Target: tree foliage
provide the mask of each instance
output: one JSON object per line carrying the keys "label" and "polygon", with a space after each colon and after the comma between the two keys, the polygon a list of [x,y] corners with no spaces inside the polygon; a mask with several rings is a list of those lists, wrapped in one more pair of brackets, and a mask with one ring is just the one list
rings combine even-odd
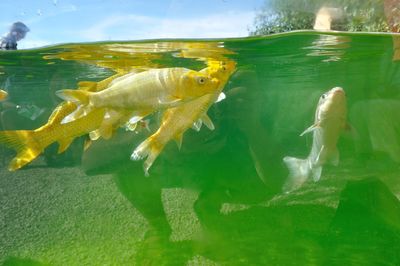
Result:
{"label": "tree foliage", "polygon": [[367,31],[384,32],[389,30],[384,11],[384,0],[266,0],[263,7],[258,12],[254,21],[253,29],[249,29],[250,35],[262,35],[301,29],[312,29],[315,21],[316,13],[323,7],[336,9],[341,15],[332,21],[332,30],[353,31]]}

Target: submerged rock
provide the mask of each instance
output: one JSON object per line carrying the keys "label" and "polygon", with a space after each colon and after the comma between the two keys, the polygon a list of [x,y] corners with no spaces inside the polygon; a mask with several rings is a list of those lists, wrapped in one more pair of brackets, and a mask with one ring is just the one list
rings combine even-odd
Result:
{"label": "submerged rock", "polygon": [[359,265],[400,265],[400,202],[384,183],[374,176],[363,180],[349,181],[341,194],[339,204],[335,215],[332,221],[327,235],[324,241],[326,250],[329,254],[329,260],[334,261],[339,265],[348,265],[355,262]]}
{"label": "submerged rock", "polygon": [[335,216],[331,225],[331,229],[337,231],[357,231],[366,230],[368,231],[374,229],[394,231],[400,234],[400,201],[388,188],[384,183],[377,178],[371,177],[363,180],[353,181],[348,182],[345,188],[341,193],[339,205]]}

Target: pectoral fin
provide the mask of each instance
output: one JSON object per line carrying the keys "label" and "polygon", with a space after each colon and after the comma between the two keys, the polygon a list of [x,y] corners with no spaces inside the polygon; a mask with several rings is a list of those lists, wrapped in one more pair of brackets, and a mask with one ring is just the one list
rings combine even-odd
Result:
{"label": "pectoral fin", "polygon": [[142,120],[143,126],[148,132],[152,132],[151,131],[149,126],[150,122],[147,118],[146,120]]}
{"label": "pectoral fin", "polygon": [[137,123],[133,123],[127,122],[125,125],[125,130],[128,131],[134,131],[136,129],[137,125]]}
{"label": "pectoral fin", "polygon": [[100,134],[99,130],[95,130],[91,132],[90,131],[89,136],[90,140],[94,141],[99,139],[101,135]]}
{"label": "pectoral fin", "polygon": [[226,95],[222,92],[221,92],[218,97],[216,101],[214,102],[217,103],[225,99],[226,97]]}
{"label": "pectoral fin", "polygon": [[138,111],[134,112],[129,120],[129,123],[136,123],[143,119],[145,117],[149,115],[154,111],[150,110],[146,110],[144,111]]}
{"label": "pectoral fin", "polygon": [[214,130],[215,128],[215,127],[212,121],[207,114],[203,114],[205,115],[202,115],[201,119],[202,121],[207,127],[208,128],[211,130]]}
{"label": "pectoral fin", "polygon": [[92,141],[90,138],[86,138],[84,142],[84,151],[85,151],[91,146],[92,142]]}
{"label": "pectoral fin", "polygon": [[78,118],[82,117],[86,115],[92,111],[92,108],[89,106],[81,107],[83,106],[78,106],[75,111],[74,111],[66,116],[61,120],[61,124],[65,124],[73,121],[78,119]]}
{"label": "pectoral fin", "polygon": [[[134,131],[136,129],[137,125],[138,121],[139,122],[145,117],[151,114],[154,111],[137,111],[139,112],[135,112],[133,115],[125,125],[125,128],[130,131]],[[146,123],[146,129],[148,129],[150,131],[148,128],[148,126]]]}
{"label": "pectoral fin", "polygon": [[326,149],[324,145],[323,144],[315,160],[316,161],[312,163],[315,165],[321,165],[325,163],[326,159]]}
{"label": "pectoral fin", "polygon": [[306,134],[314,131],[315,130],[320,129],[319,125],[317,124],[315,124],[313,125],[308,128],[303,132],[299,135],[302,136]]}
{"label": "pectoral fin", "polygon": [[339,153],[338,149],[335,149],[331,156],[331,161],[332,165],[337,166],[338,166],[339,162]]}
{"label": "pectoral fin", "polygon": [[192,128],[193,129],[198,132],[199,131],[200,131],[202,125],[202,121],[203,120],[199,119],[193,123]]}
{"label": "pectoral fin", "polygon": [[59,140],[58,143],[59,143],[58,154],[63,153],[70,145],[74,139],[72,138],[64,138],[66,139]]}
{"label": "pectoral fin", "polygon": [[174,139],[176,142],[179,150],[181,149],[183,137],[183,134],[180,134],[176,136],[175,135]]}

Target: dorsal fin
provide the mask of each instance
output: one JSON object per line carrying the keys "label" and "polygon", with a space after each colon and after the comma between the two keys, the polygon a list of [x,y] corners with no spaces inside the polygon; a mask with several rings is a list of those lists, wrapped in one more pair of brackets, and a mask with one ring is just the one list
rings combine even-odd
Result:
{"label": "dorsal fin", "polygon": [[193,123],[192,127],[195,131],[199,132],[197,131],[200,131],[202,125],[202,121],[203,120],[199,119]]}
{"label": "dorsal fin", "polygon": [[48,120],[48,124],[60,123],[66,116],[76,110],[77,106],[75,103],[69,102],[63,102],[57,106],[54,110],[50,116]]}
{"label": "dorsal fin", "polygon": [[80,81],[78,84],[79,89],[81,90],[85,90],[93,92],[97,91],[97,82],[89,81]]}

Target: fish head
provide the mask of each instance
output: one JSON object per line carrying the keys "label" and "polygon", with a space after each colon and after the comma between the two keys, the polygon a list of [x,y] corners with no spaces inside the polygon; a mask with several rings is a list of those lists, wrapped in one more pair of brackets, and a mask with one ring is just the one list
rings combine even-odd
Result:
{"label": "fish head", "polygon": [[340,87],[335,87],[325,93],[320,97],[316,113],[316,120],[320,121],[329,118],[334,118],[345,119],[347,114],[346,97],[345,91]]}
{"label": "fish head", "polygon": [[207,62],[208,67],[199,72],[207,74],[214,78],[216,78],[221,81],[221,85],[225,85],[227,81],[228,81],[230,77],[236,70],[236,62],[230,60],[228,61],[215,61],[211,60]]}
{"label": "fish head", "polygon": [[181,80],[181,86],[182,90],[180,94],[185,96],[185,98],[195,98],[200,97],[206,94],[214,93],[218,89],[220,82],[218,79],[214,78],[207,74],[191,70],[184,75]]}

